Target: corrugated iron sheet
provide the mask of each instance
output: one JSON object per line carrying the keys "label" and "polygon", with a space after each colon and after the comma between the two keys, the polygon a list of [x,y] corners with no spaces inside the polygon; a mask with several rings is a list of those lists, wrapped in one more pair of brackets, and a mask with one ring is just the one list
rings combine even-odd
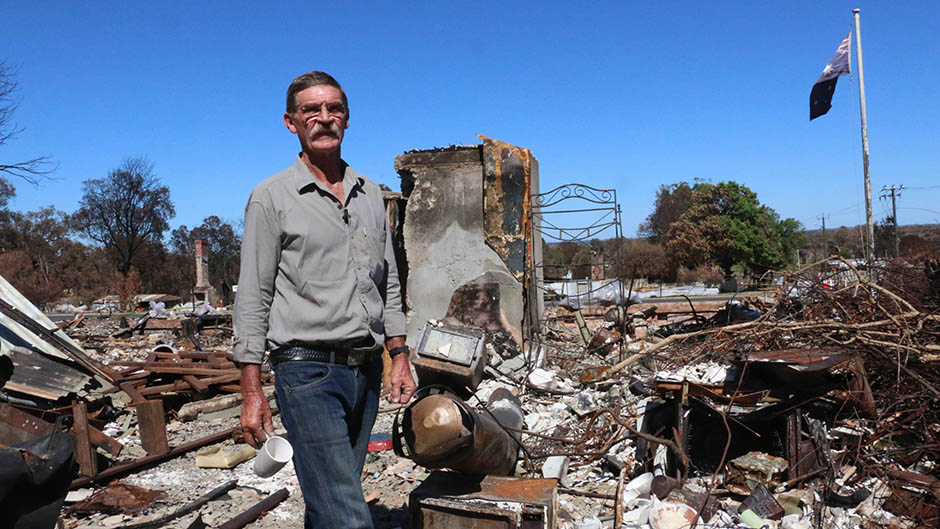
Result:
{"label": "corrugated iron sheet", "polygon": [[[56,400],[81,390],[91,381],[91,375],[71,360],[68,354],[62,351],[6,315],[0,312],[0,381],[4,382],[3,389],[49,400]],[[80,345],[69,337],[7,281],[0,275],[0,298],[41,326],[81,350]]]}

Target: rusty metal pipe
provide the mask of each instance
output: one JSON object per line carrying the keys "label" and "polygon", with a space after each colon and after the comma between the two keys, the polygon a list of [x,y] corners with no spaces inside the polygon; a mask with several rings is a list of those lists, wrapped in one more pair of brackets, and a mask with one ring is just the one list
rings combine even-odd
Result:
{"label": "rusty metal pipe", "polygon": [[282,488],[267,497],[227,522],[221,525],[218,529],[240,529],[259,518],[263,514],[272,509],[288,497],[289,493],[286,488]]}

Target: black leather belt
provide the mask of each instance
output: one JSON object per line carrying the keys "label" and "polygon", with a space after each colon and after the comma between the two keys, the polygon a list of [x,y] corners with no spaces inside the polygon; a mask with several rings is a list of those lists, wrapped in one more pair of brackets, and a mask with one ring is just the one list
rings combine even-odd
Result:
{"label": "black leather belt", "polygon": [[269,359],[272,366],[289,361],[313,361],[352,366],[362,365],[377,357],[382,348],[367,349],[359,348],[351,348],[340,346],[326,346],[318,347],[302,346],[290,346],[282,347],[270,352]]}

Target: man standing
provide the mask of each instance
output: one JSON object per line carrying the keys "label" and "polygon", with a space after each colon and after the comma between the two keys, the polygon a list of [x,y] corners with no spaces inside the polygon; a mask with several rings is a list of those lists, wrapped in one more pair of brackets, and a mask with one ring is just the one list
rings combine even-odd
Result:
{"label": "man standing", "polygon": [[381,192],[376,184],[351,169],[341,158],[341,144],[349,122],[348,100],[340,84],[329,74],[314,71],[295,78],[288,87],[284,124],[299,140],[302,149],[292,167],[263,180],[253,191],[246,207],[239,282],[234,315],[236,333],[234,355],[241,368],[242,408],[241,423],[247,442],[257,449],[273,431],[270,409],[260,387],[260,366],[266,349],[275,375],[275,389],[282,420],[294,450],[295,467],[306,505],[305,527],[351,528],[372,527],[370,512],[363,498],[360,478],[371,430],[377,414],[382,365],[380,357],[383,340],[392,357],[390,402],[407,403],[415,389],[404,339],[405,327],[397,269]]}

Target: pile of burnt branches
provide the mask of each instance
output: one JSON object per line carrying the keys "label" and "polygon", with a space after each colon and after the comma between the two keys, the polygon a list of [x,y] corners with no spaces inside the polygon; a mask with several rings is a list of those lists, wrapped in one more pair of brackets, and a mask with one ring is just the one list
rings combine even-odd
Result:
{"label": "pile of burnt branches", "polygon": [[639,360],[652,357],[662,367],[667,368],[710,360],[719,362],[746,353],[794,348],[819,348],[851,352],[863,363],[874,400],[876,416],[865,422],[868,431],[857,454],[859,463],[875,465],[888,452],[904,452],[908,460],[929,454],[934,461],[940,460],[940,298],[935,271],[930,267],[899,262],[873,269],[862,269],[845,260],[811,264],[786,278],[773,304],[762,304],[756,300],[748,300],[751,306],[764,312],[757,320],[671,335],[611,368],[609,375]]}

